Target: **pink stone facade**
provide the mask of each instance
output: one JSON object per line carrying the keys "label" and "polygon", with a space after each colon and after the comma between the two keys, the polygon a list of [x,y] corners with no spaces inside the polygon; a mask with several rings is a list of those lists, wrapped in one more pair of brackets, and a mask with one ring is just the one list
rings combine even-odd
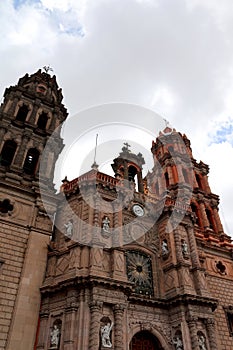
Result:
{"label": "pink stone facade", "polygon": [[[96,167],[73,181],[64,180],[59,194],[55,194],[51,177],[57,157],[63,146],[59,133],[50,147],[40,185],[38,171],[45,140],[68,115],[62,103],[62,95],[55,78],[46,73],[39,71],[33,75],[23,77],[16,86],[6,90],[0,112],[0,156],[0,233],[1,237],[0,256],[0,349],[17,350],[33,349],[88,350],[152,350],[156,349],[173,350],[233,350],[233,259],[231,238],[224,232],[218,213],[219,197],[211,192],[208,182],[208,166],[194,159],[188,138],[167,126],[152,143],[152,156],[160,165],[160,170],[156,167],[143,179],[142,170],[144,162],[142,155],[132,154],[127,143],[113,161],[114,176],[101,173]],[[46,199],[48,213],[43,206],[42,197]],[[53,227],[50,218],[57,212]]]}

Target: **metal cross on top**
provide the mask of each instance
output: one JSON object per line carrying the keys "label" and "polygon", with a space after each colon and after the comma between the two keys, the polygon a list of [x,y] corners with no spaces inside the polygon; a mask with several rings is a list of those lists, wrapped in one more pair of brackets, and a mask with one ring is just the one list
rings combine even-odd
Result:
{"label": "metal cross on top", "polygon": [[130,151],[129,148],[130,147],[132,146],[130,145],[126,142],[123,144],[127,147],[125,147],[127,151]]}
{"label": "metal cross on top", "polygon": [[46,73],[48,73],[50,70],[52,73],[53,70],[50,66],[49,64],[48,66],[44,66],[43,68]]}

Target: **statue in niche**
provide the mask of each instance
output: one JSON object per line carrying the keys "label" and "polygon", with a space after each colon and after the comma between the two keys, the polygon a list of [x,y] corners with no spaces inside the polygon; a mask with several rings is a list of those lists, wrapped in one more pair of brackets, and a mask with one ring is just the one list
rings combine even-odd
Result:
{"label": "statue in niche", "polygon": [[200,350],[207,350],[205,337],[204,336],[203,334],[199,334],[198,337],[198,343]]}
{"label": "statue in niche", "polygon": [[101,334],[101,339],[102,347],[107,348],[111,348],[112,346],[112,344],[110,338],[110,334],[113,326],[113,322],[108,322],[108,323],[102,326],[100,330]]}
{"label": "statue in niche", "polygon": [[168,255],[169,254],[169,250],[167,242],[167,240],[164,240],[163,239],[161,248],[162,252],[162,256],[164,256],[164,257]]}
{"label": "statue in niche", "polygon": [[110,221],[108,217],[106,215],[102,221],[102,236],[106,238],[108,238],[110,235]]}
{"label": "statue in niche", "polygon": [[65,234],[67,238],[71,238],[73,234],[73,220],[71,219],[65,224],[64,225],[66,229],[66,234]]}
{"label": "statue in niche", "polygon": [[59,328],[57,324],[54,324],[54,325],[51,331],[50,336],[50,342],[51,348],[58,349],[60,337],[60,332]]}
{"label": "statue in niche", "polygon": [[184,240],[181,241],[182,252],[183,256],[187,256],[188,254],[188,245],[186,241]]}
{"label": "statue in niche", "polygon": [[175,345],[175,349],[178,350],[183,350],[183,343],[181,337],[181,335],[176,335],[173,339],[173,344]]}

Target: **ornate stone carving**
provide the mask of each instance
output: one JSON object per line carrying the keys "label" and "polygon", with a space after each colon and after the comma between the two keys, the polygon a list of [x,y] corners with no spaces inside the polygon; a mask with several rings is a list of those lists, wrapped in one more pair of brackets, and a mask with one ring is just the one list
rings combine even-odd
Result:
{"label": "ornate stone carving", "polygon": [[101,233],[104,238],[109,238],[111,234],[110,229],[110,220],[106,215],[102,221],[102,229]]}
{"label": "ornate stone carving", "polygon": [[101,343],[103,348],[112,348],[112,343],[110,337],[111,331],[113,326],[113,322],[108,322],[108,323],[103,325],[100,329],[101,339]]}
{"label": "ornate stone carving", "polygon": [[66,231],[65,236],[70,239],[72,238],[73,234],[73,220],[71,219],[65,224],[64,225],[66,229]]}
{"label": "ornate stone carving", "polygon": [[165,259],[167,258],[169,254],[169,250],[167,241],[165,238],[162,242],[161,247],[161,254],[164,259]]}

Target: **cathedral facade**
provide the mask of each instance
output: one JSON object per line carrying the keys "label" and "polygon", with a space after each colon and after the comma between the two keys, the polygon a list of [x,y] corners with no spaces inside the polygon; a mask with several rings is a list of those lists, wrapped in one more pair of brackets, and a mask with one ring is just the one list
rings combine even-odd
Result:
{"label": "cathedral facade", "polygon": [[96,164],[86,173],[73,180],[64,179],[58,195],[54,189],[53,178],[55,163],[64,146],[60,133],[61,126],[68,116],[62,101],[62,93],[57,84],[56,77],[40,70],[34,74],[22,77],[16,86],[6,89],[0,112],[0,294],[0,349],[35,350],[61,349],[68,350],[233,350],[233,259],[231,238],[224,232],[218,212],[219,197],[211,192],[208,182],[208,165],[194,159],[189,139],[184,135],[167,126],[152,143],[151,154],[154,160],[154,167],[146,176],[142,175],[144,160],[141,154],[134,154],[126,142],[112,161],[113,176],[100,172]]}

